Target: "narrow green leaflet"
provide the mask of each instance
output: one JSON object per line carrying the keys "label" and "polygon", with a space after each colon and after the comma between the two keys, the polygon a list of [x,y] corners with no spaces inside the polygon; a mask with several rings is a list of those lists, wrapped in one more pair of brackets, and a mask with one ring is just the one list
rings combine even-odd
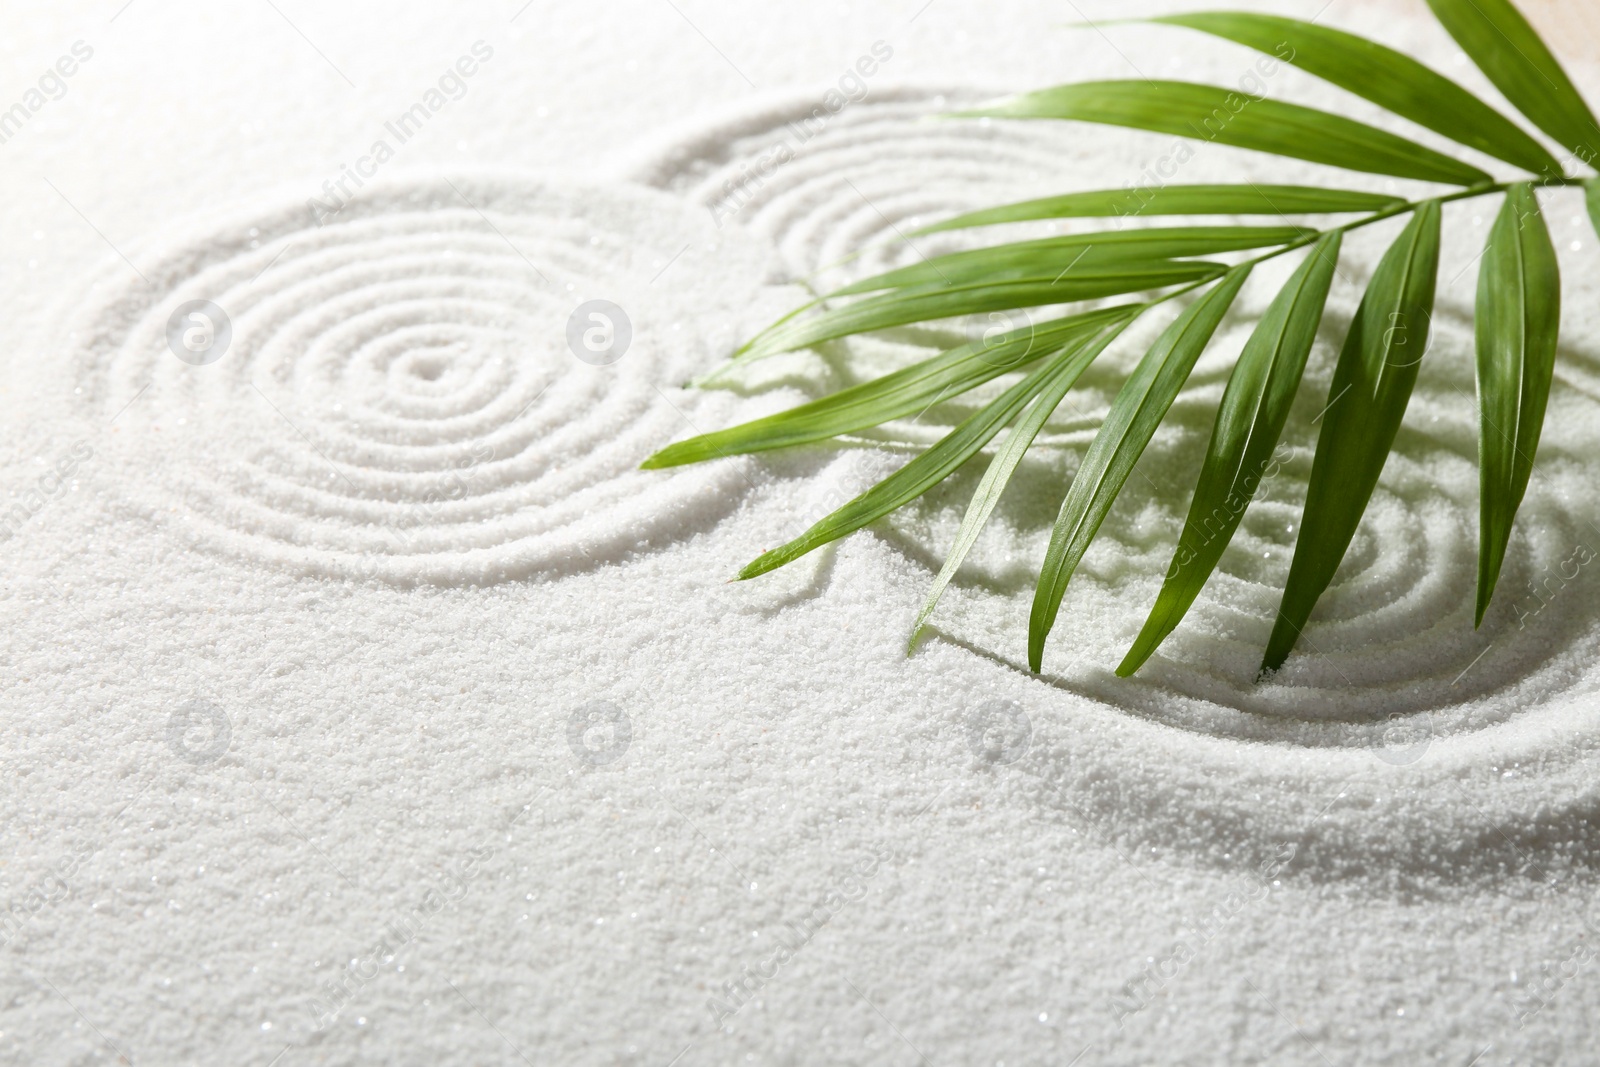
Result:
{"label": "narrow green leaflet", "polygon": [[914,624],[908,645],[912,649],[948,584],[977,540],[1021,460],[1046,422],[1084,371],[1103,350],[1118,337],[1131,319],[1123,318],[1081,344],[1071,358],[1062,362],[1018,421],[989,465],[967,509],[952,548]]}
{"label": "narrow green leaflet", "polygon": [[1099,268],[1145,265],[1170,259],[1279,246],[1313,237],[1316,231],[1296,226],[1200,226],[1139,229],[1073,234],[946,254],[855,282],[830,294],[830,298],[882,290],[940,284],[956,288],[977,282],[995,282],[1068,276]]}
{"label": "narrow green leaflet", "polygon": [[1064,218],[1205,215],[1273,215],[1362,213],[1382,211],[1404,203],[1400,198],[1353,191],[1299,186],[1251,185],[1195,185],[1090,191],[1046,198],[963,214],[914,232],[911,236],[1024,221]]}
{"label": "narrow green leaflet", "polygon": [[1479,279],[1476,316],[1478,389],[1480,406],[1480,547],[1475,621],[1481,624],[1498,578],[1516,514],[1527,487],[1542,428],[1553,375],[1560,320],[1560,282],[1557,258],[1531,184],[1513,185],[1491,232]]}
{"label": "narrow green leaflet", "polygon": [[1290,18],[1237,12],[1207,12],[1158,18],[1149,21],[1187,27],[1226,39],[1277,57],[1433,131],[1536,174],[1561,175],[1560,162],[1526,132],[1460,86],[1400,52],[1353,34]]}
{"label": "narrow green leaflet", "polygon": [[803,317],[794,313],[765,330],[734,355],[737,364],[859,333],[967,314],[1069,303],[1183,285],[1222,275],[1225,265],[1171,258],[1271,247],[1308,239],[1316,232],[1297,226],[1195,226],[1075,234],[947,254],[854,283],[830,294],[828,299],[878,292],[876,296]]}
{"label": "narrow green leaflet", "polygon": [[1554,55],[1531,26],[1508,0],[1428,0],[1429,6],[1443,26],[1503,94],[1524,116],[1591,166],[1600,154],[1600,131],[1594,116]]}
{"label": "narrow green leaflet", "polygon": [[1271,153],[1358,171],[1466,186],[1491,181],[1485,172],[1398,136],[1330,113],[1268,99],[1257,100],[1225,88],[1173,81],[1103,81],[1066,85],[1019,96],[993,107],[962,114],[1006,118],[1068,119],[1133,128]]}
{"label": "narrow green leaflet", "polygon": [[1263,672],[1279,669],[1299,639],[1314,606],[1331,581],[1357,529],[1396,436],[1428,344],[1437,276],[1442,210],[1436,202],[1420,206],[1410,223],[1384,256],[1372,278],[1351,327],[1334,374],[1321,427],[1298,538],[1287,584],[1263,663]]}
{"label": "narrow green leaflet", "polygon": [[1584,183],[1586,202],[1591,221],[1597,235],[1600,236],[1600,179],[1592,179]]}
{"label": "narrow green leaflet", "polygon": [[1075,267],[1052,276],[995,284],[975,284],[953,288],[940,285],[926,285],[861,300],[800,320],[790,320],[762,334],[740,356],[745,362],[855,334],[907,324],[988,312],[1068,303],[1158,289],[1217,277],[1227,269],[1222,265],[1199,261],[1163,261],[1111,267]]}
{"label": "narrow green leaflet", "polygon": [[1055,620],[1070,579],[1125,482],[1250,273],[1249,264],[1234,268],[1219,284],[1193,303],[1156,341],[1115,398],[1068,491],[1057,520],[1036,591],[1030,620],[1029,661],[1034,672],[1041,669],[1045,641]]}
{"label": "narrow green leaflet", "polygon": [[1261,482],[1269,475],[1275,462],[1273,454],[1295,396],[1322,317],[1341,248],[1342,235],[1336,231],[1323,236],[1268,309],[1239,358],[1221,400],[1211,440],[1179,544],[1156,603],[1139,636],[1116,672],[1126,678],[1136,672],[1180,622],[1215,569]]}
{"label": "narrow green leaflet", "polygon": [[971,342],[919,363],[778,414],[670,445],[643,462],[644,469],[659,469],[728,456],[805,444],[857,431],[924,410],[943,399],[958,396],[1002,374],[1022,368],[1082,338],[1090,336],[1109,322],[1125,322],[1131,311],[1127,306],[1093,311],[1015,330],[989,340]]}
{"label": "narrow green leaflet", "polygon": [[[1073,358],[1071,348],[1033,372],[890,477],[815,524],[800,537],[755,559],[737,574],[740,580],[753,578],[787,564],[817,548],[857,530],[913,500],[956,471],[1007,425],[1045,386],[1062,361]],[[1138,304],[1126,310],[1129,320],[1145,307]]]}

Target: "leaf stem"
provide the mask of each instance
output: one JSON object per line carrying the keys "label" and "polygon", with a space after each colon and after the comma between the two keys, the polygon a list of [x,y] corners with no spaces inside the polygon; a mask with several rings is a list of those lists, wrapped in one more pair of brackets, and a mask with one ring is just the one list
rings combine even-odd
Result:
{"label": "leaf stem", "polygon": [[[1430,204],[1445,204],[1505,192],[1514,186],[1526,182],[1505,182],[1501,183],[1483,183],[1446,195],[1397,204],[1343,225],[1312,233],[1248,260],[1239,265],[1252,267],[1313,244],[1324,236],[1333,233],[1345,234],[1395,217],[1412,213]],[[1144,309],[1149,309],[1213,283],[1217,279],[1205,279],[1184,286],[1148,303]],[[1543,188],[1584,187],[1588,180],[1581,178],[1544,178],[1535,184]]]}

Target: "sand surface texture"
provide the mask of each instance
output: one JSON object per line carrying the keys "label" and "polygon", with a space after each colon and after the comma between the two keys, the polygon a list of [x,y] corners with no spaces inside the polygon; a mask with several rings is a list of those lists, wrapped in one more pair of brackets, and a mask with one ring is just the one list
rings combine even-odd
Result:
{"label": "sand surface texture", "polygon": [[[1261,75],[1254,54],[1171,29],[1063,25],[1131,12],[1126,4],[745,5],[631,0],[618,4],[209,5],[139,1],[10,11],[0,106],[42,87],[46,101],[0,145],[3,501],[0,884],[0,1062],[23,1064],[1415,1064],[1584,1063],[1596,1045],[1596,649],[1600,644],[1600,246],[1575,190],[1543,201],[1564,269],[1564,330],[1548,424],[1493,609],[1473,630],[1478,475],[1472,317],[1477,257],[1499,205],[1489,200],[1449,208],[1433,340],[1401,435],[1355,543],[1287,668],[1265,685],[1253,677],[1288,568],[1337,347],[1394,226],[1351,237],[1275,470],[1186,623],[1133,681],[1111,675],[1160,588],[1231,363],[1294,260],[1257,272],[1074,579],[1040,676],[1025,671],[1027,606],[1058,501],[1118,387],[1167,317],[1151,317],[1089,372],[1049,423],[913,657],[904,642],[981,468],[863,533],[756,582],[728,584],[740,565],[839,506],[971,413],[979,392],[834,446],[655,473],[636,469],[654,449],[897,367],[985,324],[898,331],[768,361],[718,391],[685,387],[815,290],[967,244],[971,235],[903,236],[952,213],[1061,191],[1178,181],[1326,183],[1411,196],[1424,187],[1093,127],[938,119],[954,107],[1067,80],[1143,75],[1236,84],[1256,72],[1267,94],[1374,119],[1374,109],[1286,67]],[[1421,4],[1321,2],[1271,8],[1379,36],[1498,101]],[[1529,8],[1594,100],[1600,95],[1587,9],[1551,3]]]}

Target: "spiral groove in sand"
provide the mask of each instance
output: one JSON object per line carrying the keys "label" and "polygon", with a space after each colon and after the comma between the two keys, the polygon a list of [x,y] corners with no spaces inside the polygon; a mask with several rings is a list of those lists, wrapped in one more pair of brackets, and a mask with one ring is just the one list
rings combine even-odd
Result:
{"label": "spiral groove in sand", "polygon": [[[715,231],[700,214],[650,192],[495,179],[404,183],[368,190],[322,227],[301,206],[287,206],[171,246],[149,274],[155,287],[113,284],[77,331],[85,398],[108,417],[119,410],[118,431],[144,461],[122,487],[138,510],[175,522],[203,546],[312,573],[413,582],[479,582],[576,570],[661,540],[725,511],[745,479],[735,463],[671,473],[637,471],[640,460],[703,418],[710,425],[729,417],[730,400],[682,391],[682,383],[720,358],[708,348],[757,297],[767,258],[756,243]],[[231,318],[231,346],[214,365],[190,367],[167,350],[167,320],[174,307],[195,296],[215,302]],[[632,341],[616,362],[597,366],[568,349],[568,320],[581,303],[598,298],[615,302],[631,322]]]}

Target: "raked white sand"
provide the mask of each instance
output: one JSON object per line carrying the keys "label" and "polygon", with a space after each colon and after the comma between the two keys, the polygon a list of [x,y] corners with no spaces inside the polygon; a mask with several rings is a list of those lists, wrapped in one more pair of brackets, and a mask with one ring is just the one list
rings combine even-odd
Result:
{"label": "raked white sand", "polygon": [[[1074,582],[1040,678],[1021,669],[1028,596],[1056,501],[1138,347],[1113,351],[1063,406],[914,657],[902,654],[907,628],[960,518],[967,478],[868,532],[756,583],[726,584],[741,562],[801,530],[962,416],[961,402],[845,446],[654,474],[634,469],[655,448],[891,366],[941,337],[922,331],[770,362],[731,393],[681,388],[806,294],[805,285],[959,246],[897,236],[946,214],[1008,199],[1143,181],[1272,180],[1408,187],[1095,128],[941,122],[930,115],[989,94],[1091,76],[1247,77],[1254,55],[1172,31],[1062,29],[1091,5],[794,6],[462,4],[448,12],[134,3],[10,12],[0,104],[17,99],[80,40],[92,53],[0,151],[0,304],[7,341],[0,488],[24,513],[2,550],[4,821],[0,849],[0,1059],[21,1064],[938,1063],[1581,1063],[1595,1043],[1593,770],[1600,409],[1599,243],[1571,192],[1545,201],[1566,271],[1564,342],[1545,440],[1493,612],[1471,629],[1477,491],[1470,303],[1493,202],[1451,209],[1434,345],[1369,518],[1290,666],[1268,686],[1252,680],[1287,566],[1335,348],[1389,230],[1352,239],[1279,465],[1203,598],[1138,680],[1110,676],[1160,584],[1229,364],[1283,272],[1262,271],[1226,324]],[[1323,20],[1385,36],[1476,88],[1483,84],[1418,8],[1334,0]],[[167,321],[192,299],[227,311],[228,350],[203,367],[173,357]],[[590,299],[623,307],[631,340],[620,360],[573,358],[568,317]],[[1273,96],[1371,111],[1284,69],[1262,77]],[[838,87],[861,96],[812,135],[804,119]],[[434,101],[420,133],[391,124]],[[308,198],[342,208],[316,224]],[[1573,68],[1598,99],[1600,70]]]}

